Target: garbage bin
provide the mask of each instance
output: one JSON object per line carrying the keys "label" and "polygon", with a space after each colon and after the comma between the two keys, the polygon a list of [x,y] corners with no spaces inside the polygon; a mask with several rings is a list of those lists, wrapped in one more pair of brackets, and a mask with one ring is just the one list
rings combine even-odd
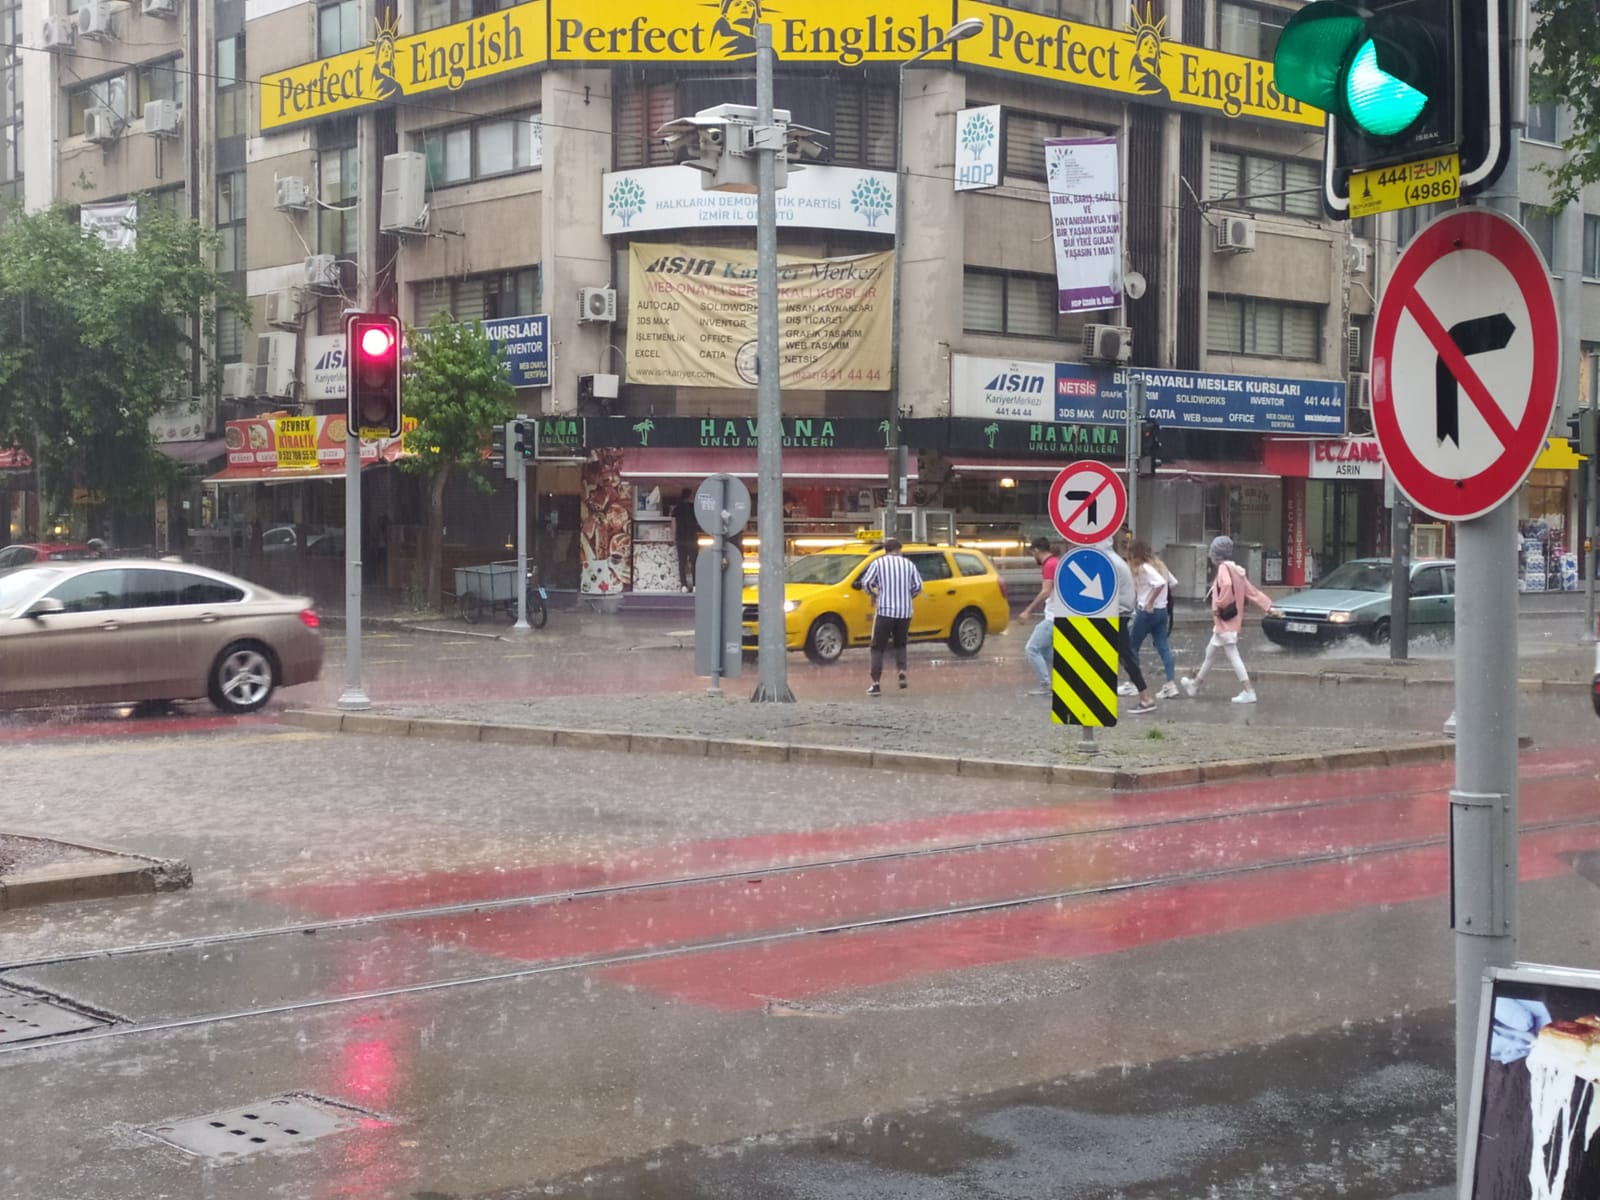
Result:
{"label": "garbage bin", "polygon": [[1247,572],[1250,579],[1259,585],[1263,578],[1263,573],[1265,549],[1264,544],[1256,542],[1235,542],[1235,559]]}
{"label": "garbage bin", "polygon": [[1181,599],[1203,599],[1209,587],[1207,546],[1196,544],[1170,543],[1161,551],[1161,557],[1178,582],[1173,593]]}

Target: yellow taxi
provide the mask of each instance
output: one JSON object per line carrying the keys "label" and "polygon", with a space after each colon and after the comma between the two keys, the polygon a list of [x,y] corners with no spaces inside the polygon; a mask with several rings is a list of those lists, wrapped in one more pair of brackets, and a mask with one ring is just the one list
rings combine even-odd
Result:
{"label": "yellow taxi", "polygon": [[[837,661],[845,649],[869,644],[873,618],[873,602],[859,584],[868,562],[884,552],[876,542],[864,538],[856,542],[793,559],[787,568],[784,605],[787,649],[803,649],[812,661],[825,664]],[[923,590],[915,600],[909,634],[910,641],[946,641],[955,655],[972,656],[980,652],[988,632],[1003,632],[1009,624],[1009,607],[1003,583],[991,561],[980,551],[956,546],[907,544],[903,552],[923,576]],[[743,590],[742,647],[749,653],[758,647],[758,589],[750,587]]]}

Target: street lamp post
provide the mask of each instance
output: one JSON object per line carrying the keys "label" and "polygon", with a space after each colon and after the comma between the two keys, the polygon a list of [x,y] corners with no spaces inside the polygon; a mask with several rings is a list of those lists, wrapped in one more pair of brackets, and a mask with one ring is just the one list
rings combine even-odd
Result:
{"label": "street lamp post", "polygon": [[899,64],[896,103],[896,182],[892,314],[892,386],[886,443],[888,490],[885,508],[884,529],[886,537],[894,534],[902,478],[899,427],[903,374],[900,363],[902,336],[902,282],[907,203],[907,174],[904,143],[906,68],[947,47],[981,33],[985,25],[981,18],[968,18],[957,23],[936,42]]}

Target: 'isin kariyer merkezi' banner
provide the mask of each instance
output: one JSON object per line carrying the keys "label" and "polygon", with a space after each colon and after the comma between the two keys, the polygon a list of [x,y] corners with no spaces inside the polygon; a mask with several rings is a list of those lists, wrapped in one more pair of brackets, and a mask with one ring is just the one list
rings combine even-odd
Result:
{"label": "'isin kariyer merkezi' banner", "polygon": [[1126,418],[1127,382],[1138,375],[1146,382],[1146,417],[1164,426],[1191,429],[1233,430],[1241,432],[1343,435],[1346,425],[1346,387],[1341,381],[1249,376],[1160,369],[1116,370],[1066,363],[1055,363],[1055,418],[1058,422],[1088,424],[1122,423]]}

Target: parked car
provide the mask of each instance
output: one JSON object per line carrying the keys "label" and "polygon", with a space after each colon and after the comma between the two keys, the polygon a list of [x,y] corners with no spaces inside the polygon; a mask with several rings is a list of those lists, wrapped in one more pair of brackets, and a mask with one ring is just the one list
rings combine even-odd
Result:
{"label": "parked car", "polygon": [[[869,561],[883,552],[879,546],[866,540],[796,558],[788,565],[785,587],[786,648],[803,651],[816,663],[835,663],[847,648],[869,644],[874,605],[858,582]],[[925,586],[914,604],[909,638],[913,641],[947,641],[954,653],[965,657],[980,652],[988,632],[1003,632],[1009,624],[1009,609],[1003,584],[992,562],[980,551],[948,546],[906,545],[903,552],[921,573]],[[742,646],[749,653],[758,648],[758,589],[750,586],[743,591]]]}
{"label": "parked car", "polygon": [[[1310,587],[1278,600],[1263,619],[1263,631],[1270,640],[1282,646],[1297,647],[1323,645],[1352,636],[1362,636],[1375,643],[1388,643],[1391,627],[1391,560],[1382,557],[1347,560]],[[1408,624],[1409,636],[1454,635],[1454,562],[1450,560],[1415,560],[1410,566]]]}
{"label": "parked car", "polygon": [[6,571],[32,563],[50,561],[76,561],[98,557],[96,551],[86,544],[66,543],[16,543],[0,548],[0,571]]}
{"label": "parked car", "polygon": [[319,676],[323,657],[318,618],[305,597],[283,596],[223,573],[175,562],[127,559],[48,563],[24,567],[0,576],[0,708],[182,700],[206,697],[224,713],[248,713],[263,707],[277,687],[313,681]]}

